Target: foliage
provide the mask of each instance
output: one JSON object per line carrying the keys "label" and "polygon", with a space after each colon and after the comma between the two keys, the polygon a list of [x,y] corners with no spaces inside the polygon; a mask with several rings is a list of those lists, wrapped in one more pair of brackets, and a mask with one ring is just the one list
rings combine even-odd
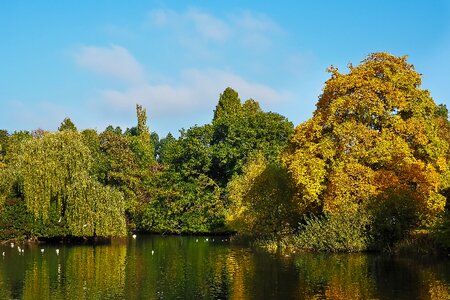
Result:
{"label": "foliage", "polygon": [[242,104],[236,92],[228,87],[221,95],[214,114],[214,118],[212,124],[212,138],[210,143],[212,148],[212,154],[210,175],[220,186],[225,187],[234,175],[241,174],[247,158],[253,154],[260,151],[271,160],[274,160],[285,145],[292,132],[293,125],[285,118],[275,113],[262,111],[258,102],[252,99],[247,100]]}
{"label": "foliage", "polygon": [[71,120],[70,118],[65,118],[58,128],[58,131],[77,131],[77,129],[75,125]]}
{"label": "foliage", "polygon": [[156,154],[158,162],[166,165],[175,160],[175,158],[177,154],[180,150],[179,151],[180,145],[177,143],[177,139],[170,133],[168,133],[167,136],[159,141]]}
{"label": "foliage", "polygon": [[299,214],[294,199],[292,186],[290,186],[290,180],[286,171],[283,167],[264,158],[263,153],[258,153],[244,168],[243,174],[234,177],[232,181],[228,184],[227,192],[230,203],[226,217],[226,223],[232,229],[242,234],[251,235],[270,236],[274,234],[283,234],[290,233],[295,229]]}
{"label": "foliage", "polygon": [[381,250],[388,250],[397,242],[407,237],[412,230],[417,227],[418,222],[417,205],[412,195],[405,193],[392,193],[386,199],[372,203],[368,209],[371,213],[373,217],[370,234],[371,234],[373,241],[371,248]]}
{"label": "foliage", "polygon": [[201,175],[197,178],[191,178],[188,180],[183,180],[178,173],[170,172],[161,172],[154,180],[153,195],[152,199],[146,206],[143,213],[139,228],[153,232],[205,232],[210,232],[218,229],[223,224],[223,203],[220,197],[220,188],[208,177]]}
{"label": "foliage", "polygon": [[150,131],[147,125],[147,121],[146,110],[141,107],[143,106],[137,105],[136,107],[138,124],[137,131],[137,136],[132,138],[132,150],[136,157],[136,160],[139,166],[143,171],[148,170],[153,163],[155,159],[154,146],[152,145],[152,141]]}
{"label": "foliage", "polygon": [[110,188],[105,187],[89,176],[89,171],[91,164],[91,157],[88,149],[83,143],[81,135],[74,131],[64,131],[57,133],[47,134],[41,138],[30,139],[21,143],[19,151],[12,158],[9,167],[15,172],[27,209],[32,213],[35,220],[48,221],[52,206],[57,211],[56,217],[65,222],[71,235],[80,236],[98,236],[121,235],[125,234],[125,225],[123,195]]}
{"label": "foliage", "polygon": [[438,221],[433,227],[432,230],[432,234],[431,234],[440,247],[448,251],[450,250],[450,212],[445,212],[445,213],[441,215]]}
{"label": "foliage", "polygon": [[0,215],[0,239],[3,240],[19,238],[18,239],[24,238],[31,235],[33,219],[33,216],[27,210],[24,201],[16,198],[10,198],[5,204],[2,208]]}
{"label": "foliage", "polygon": [[421,81],[420,76],[406,60],[406,57],[397,57],[384,53],[375,53],[370,55],[357,67],[350,66],[350,74],[340,74],[336,68],[330,68],[331,78],[327,81],[312,118],[297,127],[289,145],[282,155],[282,160],[292,177],[300,196],[300,203],[307,209],[332,213],[338,212],[346,208],[355,211],[373,199],[383,200],[394,195],[408,194],[415,201],[422,223],[430,223],[444,208],[446,198],[440,193],[450,185],[449,169],[447,165],[449,150],[449,128],[447,120],[443,116],[442,109],[435,104],[427,91],[419,88]]}
{"label": "foliage", "polygon": [[294,243],[296,247],[303,249],[318,251],[337,252],[354,252],[367,250],[371,243],[369,228],[371,221],[371,217],[363,211],[358,212],[348,211],[343,211],[337,214],[326,214],[322,216],[317,216],[313,215],[305,219],[305,224],[301,224],[300,232],[294,238]]}

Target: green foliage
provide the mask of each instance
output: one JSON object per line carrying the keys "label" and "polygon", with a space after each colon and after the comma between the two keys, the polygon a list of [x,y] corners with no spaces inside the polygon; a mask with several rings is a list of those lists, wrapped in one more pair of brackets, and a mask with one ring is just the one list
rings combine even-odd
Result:
{"label": "green foliage", "polygon": [[152,140],[149,128],[147,126],[147,121],[146,110],[141,107],[143,106],[137,105],[136,107],[138,124],[137,129],[137,136],[132,139],[132,149],[137,158],[137,162],[139,166],[142,170],[148,169],[155,161],[155,156],[154,147],[152,144]]}
{"label": "green foliage", "polygon": [[228,87],[224,91],[220,96],[218,103],[214,112],[214,120],[218,120],[239,114],[241,109],[241,103],[237,92],[232,89],[233,88]]}
{"label": "green foliage", "polygon": [[180,147],[179,143],[177,143],[177,139],[170,133],[168,133],[167,136],[159,141],[157,150],[156,154],[158,159],[158,162],[164,164],[168,165],[171,162],[173,162],[180,151],[179,149]]}
{"label": "green foliage", "polygon": [[442,214],[432,229],[432,235],[434,239],[443,250],[449,251],[450,249],[450,212],[445,212],[447,213]]}
{"label": "green foliage", "polygon": [[75,125],[71,120],[70,118],[65,118],[58,128],[58,131],[77,131],[77,129]]}
{"label": "green foliage", "polygon": [[380,250],[388,250],[397,242],[408,236],[412,229],[416,228],[419,221],[417,210],[418,210],[417,204],[412,196],[407,193],[391,191],[386,199],[377,201],[371,204],[369,209],[374,217],[371,226],[371,235],[373,238],[372,248]]}
{"label": "green foliage", "polygon": [[164,147],[162,150],[163,157],[162,158],[172,170],[181,174],[184,178],[197,177],[202,174],[209,174],[211,167],[211,158],[213,154],[210,144],[213,129],[211,125],[208,124],[203,126],[194,126],[186,130],[182,130],[180,137],[176,143],[170,140],[165,141]]}
{"label": "green foliage", "polygon": [[305,223],[300,226],[300,232],[294,238],[294,243],[296,247],[307,250],[333,252],[356,252],[368,249],[371,243],[370,231],[371,217],[363,211],[357,212],[345,211],[335,214],[326,214],[322,216],[317,216],[313,215],[305,219]]}
{"label": "green foliage", "polygon": [[215,111],[212,126],[212,138],[210,143],[212,155],[209,176],[215,180],[220,186],[225,187],[234,175],[241,174],[244,166],[248,157],[257,152],[263,152],[265,156],[270,160],[274,160],[286,144],[292,132],[293,125],[285,118],[275,113],[262,111],[259,105],[255,100],[251,99],[242,104],[236,92],[228,87],[221,96]]}
{"label": "green foliage", "polygon": [[183,179],[178,173],[168,172],[161,172],[154,180],[153,195],[152,200],[146,205],[138,228],[153,232],[198,232],[210,232],[218,229],[223,223],[223,214],[224,212],[223,203],[220,197],[220,188],[208,177],[201,175],[197,178]]}
{"label": "green foliage", "polygon": [[1,169],[4,163],[5,157],[7,151],[9,136],[8,132],[5,130],[0,130],[0,167]]}
{"label": "green foliage", "polygon": [[25,203],[21,199],[15,198],[10,198],[5,203],[1,210],[0,217],[0,240],[15,239],[23,239],[27,237],[31,236],[33,220],[33,215],[28,211],[27,211]]}
{"label": "green foliage", "polygon": [[125,231],[124,207],[122,194],[103,186],[88,174],[92,160],[89,150],[85,145],[80,134],[74,131],[64,131],[57,133],[47,134],[41,138],[28,139],[20,144],[19,150],[12,158],[9,167],[15,173],[28,210],[32,213],[35,220],[40,220],[45,223],[50,219],[50,212],[54,209],[59,217],[65,222],[69,230],[69,234],[77,236],[94,236],[123,235]]}

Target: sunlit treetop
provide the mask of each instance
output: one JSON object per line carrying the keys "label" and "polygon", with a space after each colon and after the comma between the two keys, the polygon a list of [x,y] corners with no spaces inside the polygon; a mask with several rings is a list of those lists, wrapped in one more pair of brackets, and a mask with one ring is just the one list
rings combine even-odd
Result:
{"label": "sunlit treetop", "polygon": [[333,67],[329,69],[331,77],[326,83],[312,118],[295,129],[295,133],[282,159],[291,172],[304,204],[333,211],[375,198],[383,198],[388,190],[411,193],[421,208],[424,215],[433,215],[444,209],[445,198],[439,193],[449,187],[449,173],[447,165],[449,154],[448,125],[443,108],[435,104],[428,91],[420,88],[421,78],[412,65],[407,63],[407,57],[398,57],[385,53],[375,53],[370,55],[357,67],[349,66],[349,74],[343,74]]}

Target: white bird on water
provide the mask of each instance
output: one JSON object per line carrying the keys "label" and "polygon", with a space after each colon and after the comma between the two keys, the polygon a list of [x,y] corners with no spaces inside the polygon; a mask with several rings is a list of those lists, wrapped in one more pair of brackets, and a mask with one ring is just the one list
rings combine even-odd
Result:
{"label": "white bird on water", "polygon": [[56,254],[59,255],[59,249],[56,249]]}
{"label": "white bird on water", "polygon": [[42,248],[41,251],[41,253],[44,253],[45,249]]}
{"label": "white bird on water", "polygon": [[12,243],[10,244],[12,249],[14,247],[14,243],[10,242]]}
{"label": "white bird on water", "polygon": [[154,255],[154,250],[151,251],[152,255]]}
{"label": "white bird on water", "polygon": [[5,252],[2,252],[2,256],[5,256]]}
{"label": "white bird on water", "polygon": [[133,234],[132,237],[134,239],[136,239],[137,235],[135,234]]}

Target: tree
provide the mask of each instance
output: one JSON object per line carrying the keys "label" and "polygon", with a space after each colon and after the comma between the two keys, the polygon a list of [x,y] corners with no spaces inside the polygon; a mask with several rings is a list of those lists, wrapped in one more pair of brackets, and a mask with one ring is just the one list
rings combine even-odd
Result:
{"label": "tree", "polygon": [[274,160],[286,144],[292,132],[293,124],[281,115],[270,112],[263,112],[260,107],[258,102],[252,99],[246,100],[243,105],[239,98],[238,93],[228,87],[221,95],[215,111],[212,126],[213,130],[211,144],[212,150],[212,157],[210,177],[215,179],[218,184],[223,187],[230,181],[233,175],[241,173],[248,157],[257,152],[262,151],[267,158]]}
{"label": "tree", "polygon": [[252,157],[249,162],[244,168],[242,175],[238,175],[233,178],[227,186],[228,198],[230,202],[226,216],[226,223],[233,230],[245,235],[260,236],[265,236],[280,235],[290,233],[297,227],[300,214],[294,201],[294,189],[289,178],[287,170],[278,163],[268,161],[261,151]]}
{"label": "tree", "polygon": [[71,120],[71,119],[66,117],[63,121],[58,128],[58,131],[77,131],[77,129],[75,125]]}
{"label": "tree", "polygon": [[7,130],[0,130],[0,169],[6,166],[5,161],[5,156],[7,151],[9,136]]}
{"label": "tree", "polygon": [[155,161],[154,146],[152,145],[152,141],[150,131],[147,125],[147,121],[146,110],[140,105],[136,105],[137,119],[138,123],[137,130],[137,135],[134,137],[132,137],[132,149],[135,154],[140,168],[145,172],[147,170],[148,172],[150,167]]}
{"label": "tree", "polygon": [[371,200],[381,206],[390,198],[401,199],[398,195],[410,195],[409,199],[418,205],[418,214],[423,222],[428,222],[443,210],[447,199],[440,193],[450,186],[450,173],[447,164],[449,153],[448,123],[441,108],[436,105],[427,90],[420,89],[421,77],[408,62],[406,57],[396,57],[386,53],[375,53],[370,55],[357,67],[349,66],[350,72],[342,75],[334,66],[330,68],[331,78],[326,82],[323,93],[320,97],[313,117],[297,127],[287,148],[282,155],[282,161],[289,171],[300,195],[299,205],[311,210],[335,213],[345,210],[358,210]]}
{"label": "tree", "polygon": [[110,187],[103,186],[94,178],[89,175],[92,162],[89,149],[85,145],[80,134],[75,131],[66,130],[56,133],[49,133],[40,138],[29,139],[22,142],[12,157],[8,167],[9,171],[16,175],[16,180],[21,187],[22,195],[25,201],[27,209],[33,214],[35,219],[48,221],[51,214],[55,218],[51,222],[63,222],[67,227],[70,235],[79,236],[120,236],[125,234],[124,198],[122,193]]}

